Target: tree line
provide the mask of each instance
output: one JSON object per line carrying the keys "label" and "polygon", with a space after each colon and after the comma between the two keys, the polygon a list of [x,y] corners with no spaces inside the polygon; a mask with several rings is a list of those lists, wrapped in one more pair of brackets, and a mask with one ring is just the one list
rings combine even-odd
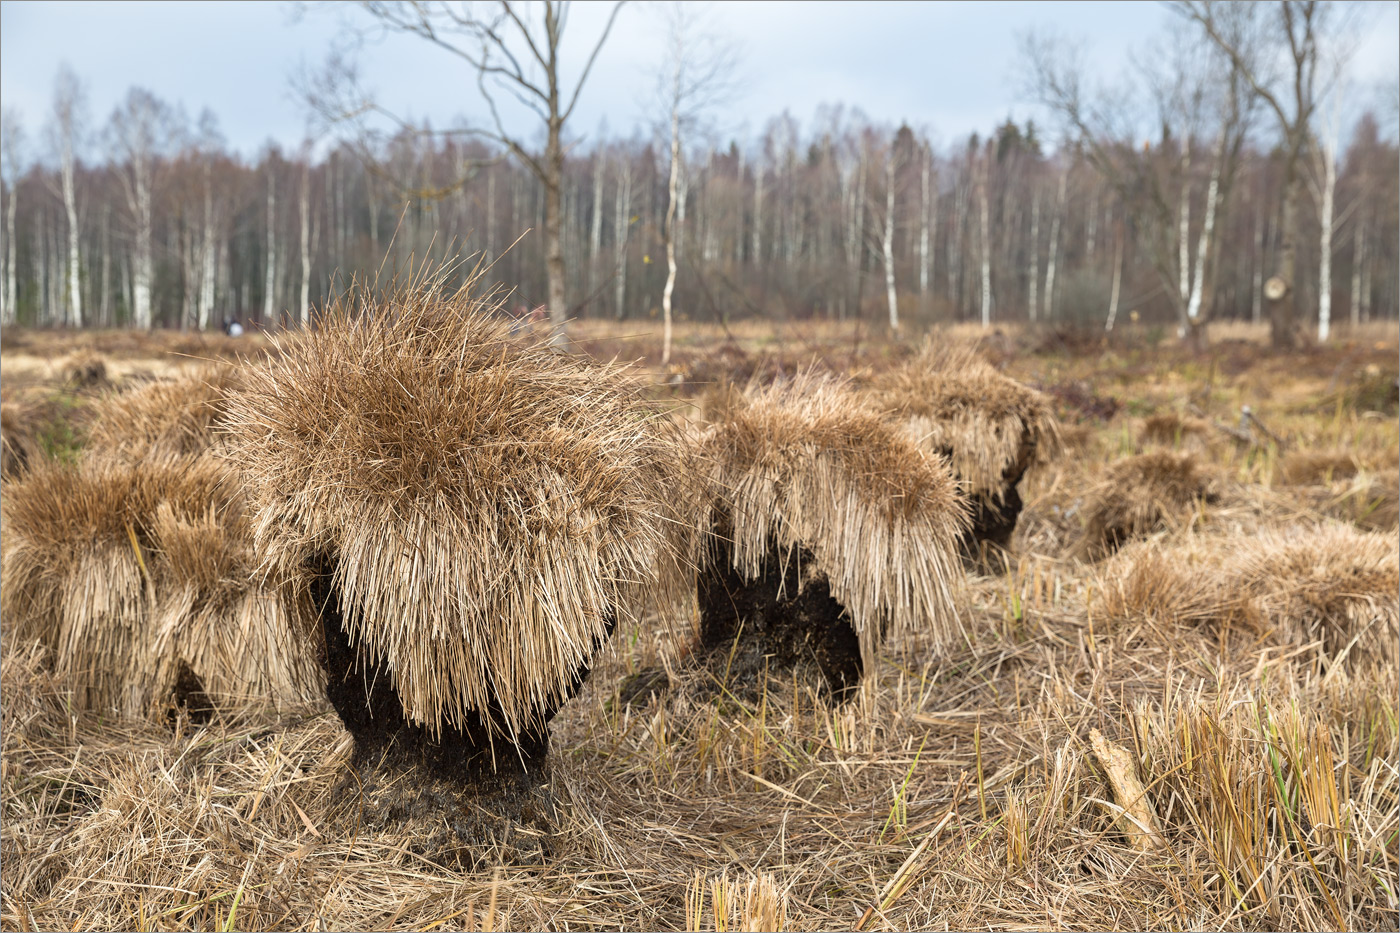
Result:
{"label": "tree line", "polygon": [[[1299,151],[1250,120],[1243,86],[1214,101],[1184,85],[1162,88],[1159,128],[1149,136],[1100,128],[1062,97],[1056,146],[1032,123],[1012,120],[940,146],[928,131],[879,124],[842,105],[823,107],[805,126],[785,111],[747,139],[668,135],[575,139],[561,144],[557,215],[566,316],[649,321],[668,296],[678,318],[711,321],[753,316],[865,320],[895,328],[941,321],[1036,322],[1110,329],[1127,319],[1187,332],[1208,319],[1263,320],[1270,276],[1284,247],[1295,253],[1290,296],[1301,320],[1317,328],[1320,315],[1352,323],[1396,316],[1399,303],[1400,154],[1370,112],[1357,119],[1345,146],[1314,132]],[[81,79],[64,69],[42,140],[24,140],[16,114],[5,113],[3,137],[3,321],[34,326],[214,328],[228,318],[263,327],[297,326],[360,277],[431,263],[456,263],[459,277],[480,265],[484,282],[509,291],[511,308],[551,302],[545,237],[549,186],[506,146],[409,125],[374,139],[325,138],[290,150],[271,143],[251,160],[230,151],[209,111],[195,119],[138,87],[98,126],[85,119]],[[1291,172],[1301,181],[1293,243],[1283,235]],[[1038,77],[1053,110],[1056,61],[1046,54]]]}

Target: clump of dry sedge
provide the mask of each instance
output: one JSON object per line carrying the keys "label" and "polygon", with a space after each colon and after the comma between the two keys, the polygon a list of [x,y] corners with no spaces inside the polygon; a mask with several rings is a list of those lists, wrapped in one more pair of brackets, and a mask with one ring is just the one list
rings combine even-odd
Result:
{"label": "clump of dry sedge", "polygon": [[135,464],[100,456],[86,456],[75,465],[46,460],[12,485],[0,506],[6,528],[0,601],[8,625],[17,637],[37,639],[50,648],[58,676],[72,689],[77,708],[141,717],[166,710],[184,667],[198,680],[203,693],[220,705],[263,699],[276,703],[308,701],[321,690],[308,633],[308,606],[286,591],[269,589],[252,579],[248,532],[231,475],[222,464],[207,457],[167,457]]}
{"label": "clump of dry sedge", "polygon": [[1156,451],[1125,458],[1110,465],[1103,477],[1086,495],[1085,529],[1077,551],[1082,557],[1097,558],[1111,552],[1130,539],[1154,532],[1177,520],[1201,501],[1213,501],[1217,496],[1212,478],[1201,466],[1193,454]]}
{"label": "clump of dry sedge", "polygon": [[1059,427],[1048,397],[1003,375],[966,346],[952,349],[930,342],[908,363],[876,376],[869,390],[876,404],[908,423],[925,448],[948,458],[955,473],[971,494],[999,498],[1019,480],[1029,467],[1052,460],[1061,450]]}
{"label": "clump of dry sedge", "polygon": [[59,365],[63,380],[69,387],[79,391],[100,389],[109,385],[108,373],[105,359],[99,354],[89,349],[80,349],[69,356]]}
{"label": "clump of dry sedge", "polygon": [[716,421],[705,429],[698,445],[710,467],[713,498],[701,514],[701,529],[728,528],[732,568],[749,582],[761,578],[774,547],[783,555],[797,548],[809,550],[816,564],[811,570],[828,581],[832,596],[847,609],[866,663],[886,631],[922,631],[936,644],[948,642],[961,631],[952,591],[960,575],[956,543],[967,527],[966,504],[947,463],[923,448],[842,382],[806,374],[787,384],[778,384],[745,397],[731,394],[709,410]]}
{"label": "clump of dry sedge", "polygon": [[147,456],[198,454],[211,449],[217,440],[217,424],[228,394],[238,385],[238,371],[231,366],[211,366],[180,374],[176,378],[146,383],[135,388],[106,396],[94,404],[94,419],[88,434],[90,446],[137,461]]}
{"label": "clump of dry sedge", "polygon": [[481,717],[500,735],[516,735],[568,696],[615,624],[634,622],[649,605],[669,606],[684,595],[691,536],[691,476],[677,429],[640,395],[621,369],[509,342],[506,321],[464,290],[449,295],[429,281],[406,287],[385,301],[364,290],[328,312],[318,329],[282,347],[281,355],[245,372],[245,385],[227,402],[231,455],[246,477],[258,550],[279,576],[305,582],[329,570],[348,638],[370,657],[383,659],[408,720],[434,731]]}
{"label": "clump of dry sedge", "polygon": [[1168,411],[1156,413],[1147,417],[1143,423],[1139,437],[1143,443],[1150,443],[1174,447],[1187,443],[1202,444],[1210,432],[1210,425],[1202,419],[1181,416],[1175,412]]}
{"label": "clump of dry sedge", "polygon": [[1359,465],[1352,455],[1342,452],[1312,451],[1301,451],[1288,454],[1284,459],[1281,470],[1281,477],[1284,483],[1291,485],[1327,485],[1334,481],[1351,479],[1359,472]]}
{"label": "clump of dry sedge", "polygon": [[1362,532],[1348,526],[1331,525],[1270,530],[1246,543],[1232,565],[1238,587],[1254,596],[1268,621],[1292,644],[1320,640],[1325,653],[1333,658],[1346,651],[1353,660],[1394,662],[1400,638],[1400,550],[1394,536]]}

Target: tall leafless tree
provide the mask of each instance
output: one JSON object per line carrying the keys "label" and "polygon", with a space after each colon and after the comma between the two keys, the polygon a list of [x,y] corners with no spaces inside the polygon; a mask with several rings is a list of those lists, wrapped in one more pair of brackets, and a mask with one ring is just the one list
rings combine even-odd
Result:
{"label": "tall leafless tree", "polygon": [[[567,305],[563,237],[564,130],[624,2],[614,3],[601,33],[584,60],[581,74],[571,90],[562,86],[561,51],[570,11],[569,0],[541,0],[537,4],[502,0],[490,4],[439,0],[363,0],[358,4],[379,29],[419,37],[472,70],[491,115],[491,126],[459,126],[448,132],[480,136],[501,144],[537,179],[544,192],[543,230],[549,309],[557,347],[566,344]],[[392,118],[402,127],[408,125],[359,89],[354,70],[332,60],[327,69],[327,79],[305,96],[320,115],[333,122],[358,121],[375,114]],[[522,105],[541,121],[545,134],[544,152],[537,152],[524,135],[509,131],[501,114],[501,103],[508,97]]]}

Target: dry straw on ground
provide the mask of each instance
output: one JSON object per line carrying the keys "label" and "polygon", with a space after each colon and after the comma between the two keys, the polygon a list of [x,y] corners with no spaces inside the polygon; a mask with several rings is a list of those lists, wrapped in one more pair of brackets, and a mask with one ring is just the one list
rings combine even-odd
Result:
{"label": "dry straw on ground", "polygon": [[1217,495],[1212,477],[1195,455],[1157,451],[1124,458],[1110,465],[1100,482],[1086,493],[1083,536],[1078,546],[1078,554],[1090,558],[1103,556],[1130,539],[1146,535],[1183,520],[1203,501],[1209,501]]}
{"label": "dry straw on ground", "polygon": [[701,514],[701,528],[729,527],[733,567],[745,580],[759,579],[775,545],[783,554],[800,547],[812,552],[816,572],[827,578],[832,596],[848,610],[867,667],[882,636],[889,631],[925,631],[938,643],[951,642],[961,630],[953,594],[961,573],[956,543],[966,527],[965,502],[945,462],[922,449],[842,381],[809,375],[743,396],[733,394],[709,412],[714,422],[704,429],[698,447],[710,467],[714,498]]}
{"label": "dry straw on ground", "polygon": [[0,600],[8,628],[19,639],[37,639],[49,647],[60,680],[72,691],[75,708],[136,717],[158,715],[168,707],[183,665],[196,675],[208,697],[221,704],[302,702],[317,694],[321,683],[307,631],[309,608],[288,592],[267,588],[253,580],[249,538],[233,481],[223,465],[206,457],[166,457],[134,464],[92,452],[73,465],[47,460],[10,485],[0,506],[5,524]]}
{"label": "dry straw on ground", "polygon": [[228,403],[232,458],[246,476],[258,550],[281,578],[304,580],[324,566],[332,570],[348,635],[373,657],[384,659],[408,718],[433,730],[479,713],[502,735],[516,734],[542,710],[556,706],[614,624],[632,624],[649,606],[669,607],[684,595],[692,527],[689,490],[694,476],[674,425],[645,400],[621,368],[508,342],[508,322],[464,290],[449,295],[431,281],[408,286],[386,299],[359,291],[325,316],[317,329],[246,373],[246,384]]}
{"label": "dry straw on ground", "polygon": [[929,342],[917,356],[902,366],[888,368],[872,377],[870,392],[876,404],[907,423],[926,448],[949,458],[955,473],[970,493],[1000,500],[1009,482],[1015,483],[1028,468],[1056,457],[1061,451],[1059,427],[1048,399],[1041,393],[1004,376],[967,346],[955,347]]}

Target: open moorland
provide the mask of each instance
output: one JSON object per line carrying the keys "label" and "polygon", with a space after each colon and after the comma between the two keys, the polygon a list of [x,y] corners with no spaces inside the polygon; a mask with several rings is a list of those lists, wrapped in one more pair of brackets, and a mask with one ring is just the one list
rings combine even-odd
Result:
{"label": "open moorland", "polygon": [[[1044,393],[1055,407],[1063,451],[1021,481],[1022,511],[1007,556],[986,555],[954,591],[964,636],[950,649],[900,634],[843,705],[792,678],[772,677],[756,694],[709,690],[685,664],[684,619],[620,627],[582,691],[553,720],[550,736],[561,815],[556,841],[540,860],[467,870],[435,863],[409,833],[351,832],[330,816],[351,739],[327,703],[225,705],[209,719],[180,710],[157,722],[79,712],[41,640],[0,640],[0,925],[5,929],[466,929],[902,929],[1395,929],[1400,923],[1400,728],[1397,655],[1400,428],[1397,423],[1397,334],[1393,326],[1347,334],[1324,348],[1271,354],[1263,330],[1222,323],[1208,349],[1193,353],[1128,326],[1111,341],[1045,330],[951,328],[931,332],[933,342],[966,344],[1003,373]],[[26,467],[123,440],[93,426],[92,410],[102,399],[183,373],[280,352],[270,338],[11,330],[0,348],[6,497]],[[849,325],[679,325],[672,363],[663,369],[653,326],[580,322],[572,333],[582,353],[638,361],[676,418],[693,419],[714,386],[773,383],[812,369],[846,375],[859,387],[915,354],[919,342]],[[632,691],[633,675],[659,667],[672,671],[668,690]]]}

